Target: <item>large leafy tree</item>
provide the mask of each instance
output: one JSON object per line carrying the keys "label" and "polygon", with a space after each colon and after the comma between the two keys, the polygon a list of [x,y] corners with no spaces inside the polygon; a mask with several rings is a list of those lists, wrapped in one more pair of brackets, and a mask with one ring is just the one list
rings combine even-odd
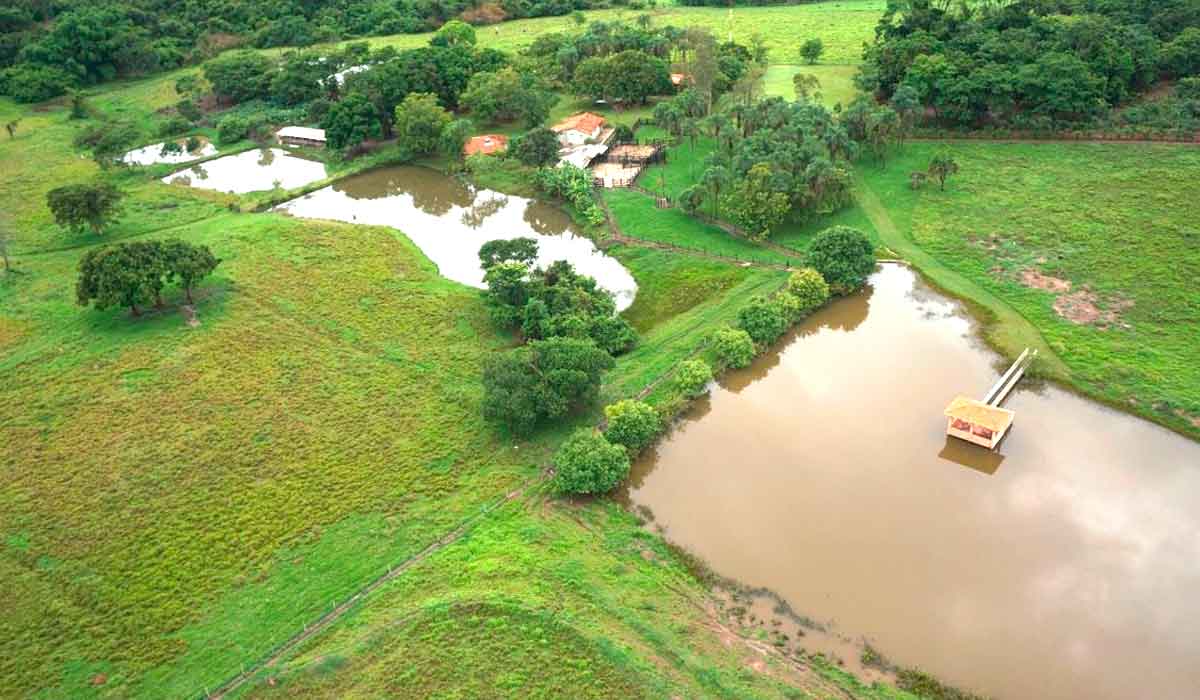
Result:
{"label": "large leafy tree", "polygon": [[512,145],[511,154],[524,164],[537,167],[548,166],[558,161],[560,146],[557,135],[552,130],[543,127],[533,129],[516,138]]}
{"label": "large leafy tree", "polygon": [[555,470],[554,487],[561,494],[596,495],[608,493],[627,477],[630,469],[629,456],[621,445],[611,443],[601,434],[591,429],[580,429],[571,435],[556,452],[554,459]]}
{"label": "large leafy tree", "polygon": [[572,83],[572,89],[576,94],[595,99],[631,103],[644,103],[649,96],[669,93],[673,88],[670,79],[668,64],[663,60],[639,50],[626,50],[609,56],[588,58],[580,63],[576,69]]}
{"label": "large leafy tree", "polygon": [[100,234],[104,228],[116,218],[123,195],[119,189],[108,183],[68,185],[54,189],[47,193],[47,206],[51,211],[58,225],[77,231],[87,228],[96,234]]}
{"label": "large leafy tree", "polygon": [[808,253],[808,262],[824,279],[833,293],[846,294],[861,286],[874,269],[875,263],[873,246],[862,231],[844,226],[834,226],[821,232],[814,238]]}
{"label": "large leafy tree", "polygon": [[505,121],[520,120],[529,128],[535,127],[543,123],[549,114],[551,108],[558,98],[531,72],[519,73],[510,66],[495,72],[482,72],[474,74],[460,97],[460,105],[481,121]]}
{"label": "large leafy tree", "polygon": [[326,133],[327,147],[334,149],[349,149],[357,146],[366,140],[380,135],[380,128],[374,107],[365,95],[358,93],[352,93],[331,106],[321,124]]}
{"label": "large leafy tree", "polygon": [[187,304],[193,303],[192,291],[199,282],[213,272],[221,262],[206,245],[197,246],[180,240],[172,240],[165,243],[161,249],[167,273],[170,278],[176,280],[184,291]]}
{"label": "large leafy tree", "polygon": [[604,408],[606,423],[604,435],[608,441],[624,446],[631,454],[636,455],[657,436],[662,427],[662,420],[655,409],[647,403],[631,399],[625,399],[609,405]]}
{"label": "large leafy tree", "polygon": [[398,144],[403,148],[414,154],[428,154],[436,150],[443,130],[451,121],[450,113],[438,104],[437,97],[430,93],[411,93],[396,107],[394,129]]}
{"label": "large leafy tree", "polygon": [[261,54],[253,51],[238,51],[225,54],[207,63],[204,68],[204,74],[218,98],[228,103],[237,103],[269,96],[274,67],[273,61]]}
{"label": "large leafy tree", "polygon": [[749,169],[744,179],[732,188],[729,198],[729,208],[734,218],[753,240],[761,240],[768,237],[772,228],[782,222],[792,207],[788,194],[780,189],[771,167],[768,163],[758,163]]}
{"label": "large leafy tree", "polygon": [[594,401],[598,395],[602,373],[613,366],[613,358],[589,339],[560,337],[532,342],[526,346],[488,357],[483,368],[484,401],[483,411],[485,418],[504,424],[516,435],[528,435],[543,421],[559,418]]}
{"label": "large leafy tree", "polygon": [[85,254],[78,265],[79,275],[76,287],[77,302],[82,306],[90,304],[100,310],[114,306],[128,306],[134,316],[140,315],[142,306],[148,304],[157,297],[162,287],[161,253],[147,243],[124,243],[92,250]]}

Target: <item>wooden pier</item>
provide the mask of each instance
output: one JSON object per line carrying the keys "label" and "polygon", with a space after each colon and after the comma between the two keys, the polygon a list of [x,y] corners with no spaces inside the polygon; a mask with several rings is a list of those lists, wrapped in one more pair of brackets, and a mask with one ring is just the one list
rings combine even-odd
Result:
{"label": "wooden pier", "polygon": [[947,419],[947,435],[952,436],[994,450],[1000,443],[1015,419],[1015,412],[1000,406],[1021,379],[1036,356],[1038,351],[1026,348],[1008,369],[987,392],[981,401],[961,396],[955,398],[943,412]]}

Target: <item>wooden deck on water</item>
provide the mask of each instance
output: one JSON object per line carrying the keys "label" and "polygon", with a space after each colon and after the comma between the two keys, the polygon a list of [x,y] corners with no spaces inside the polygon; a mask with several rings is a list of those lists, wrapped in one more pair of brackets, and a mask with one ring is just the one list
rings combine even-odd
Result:
{"label": "wooden deck on water", "polygon": [[1001,407],[1002,403],[1016,386],[1036,356],[1038,351],[1026,348],[1008,369],[987,392],[982,400],[976,400],[961,396],[954,399],[945,409],[944,414],[947,418],[947,435],[954,437],[994,450],[1003,439],[1015,419],[1015,412]]}

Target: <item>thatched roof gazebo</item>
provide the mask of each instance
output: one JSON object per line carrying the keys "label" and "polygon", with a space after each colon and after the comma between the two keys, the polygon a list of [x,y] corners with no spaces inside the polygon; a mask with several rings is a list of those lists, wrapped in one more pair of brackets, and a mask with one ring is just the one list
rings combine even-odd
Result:
{"label": "thatched roof gazebo", "polygon": [[995,449],[1015,419],[1015,412],[966,397],[958,396],[945,409],[944,414],[947,418],[947,434],[991,449]]}

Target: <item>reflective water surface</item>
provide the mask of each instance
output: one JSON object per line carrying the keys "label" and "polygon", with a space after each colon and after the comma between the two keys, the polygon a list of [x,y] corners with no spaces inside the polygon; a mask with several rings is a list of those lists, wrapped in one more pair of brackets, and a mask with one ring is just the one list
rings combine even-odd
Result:
{"label": "reflective water surface", "polygon": [[131,165],[175,164],[184,163],[215,155],[219,150],[207,139],[203,137],[197,137],[200,146],[194,150],[189,151],[186,146],[187,139],[179,139],[174,142],[180,146],[180,151],[167,153],[163,153],[164,142],[148,145],[125,153],[121,162]]}
{"label": "reflective water surface", "polygon": [[841,633],[866,636],[891,661],[924,669],[951,683],[1002,699],[1197,698],[1200,689],[1200,444],[1056,388],[1023,383],[1005,404],[1017,413],[1013,429],[996,454],[945,438],[942,408],[956,393],[981,396],[1005,365],[973,338],[971,325],[959,307],[927,289],[905,267],[887,266],[872,277],[870,289],[814,315],[781,349],[717,386],[667,440],[635,466],[627,499],[649,509],[669,538],[702,556],[720,574],[776,591],[799,613],[834,624]]}
{"label": "reflective water surface", "polygon": [[169,184],[181,184],[193,187],[232,193],[243,193],[270,190],[277,186],[284,189],[296,188],[327,177],[325,163],[298,157],[278,147],[251,150],[205,162],[164,177],[162,181]]}
{"label": "reflective water surface", "polygon": [[557,207],[537,201],[476,188],[432,169],[413,166],[399,166],[379,169],[350,177],[281,205],[276,209],[301,217],[388,226],[402,231],[437,265],[442,276],[482,289],[483,275],[477,252],[486,241],[522,237],[536,238],[539,246],[538,264],[544,266],[558,260],[568,260],[581,273],[594,277],[600,286],[613,293],[619,311],[633,303],[637,286],[631,274],[616,260],[600,252],[590,240],[576,231],[568,215]]}

